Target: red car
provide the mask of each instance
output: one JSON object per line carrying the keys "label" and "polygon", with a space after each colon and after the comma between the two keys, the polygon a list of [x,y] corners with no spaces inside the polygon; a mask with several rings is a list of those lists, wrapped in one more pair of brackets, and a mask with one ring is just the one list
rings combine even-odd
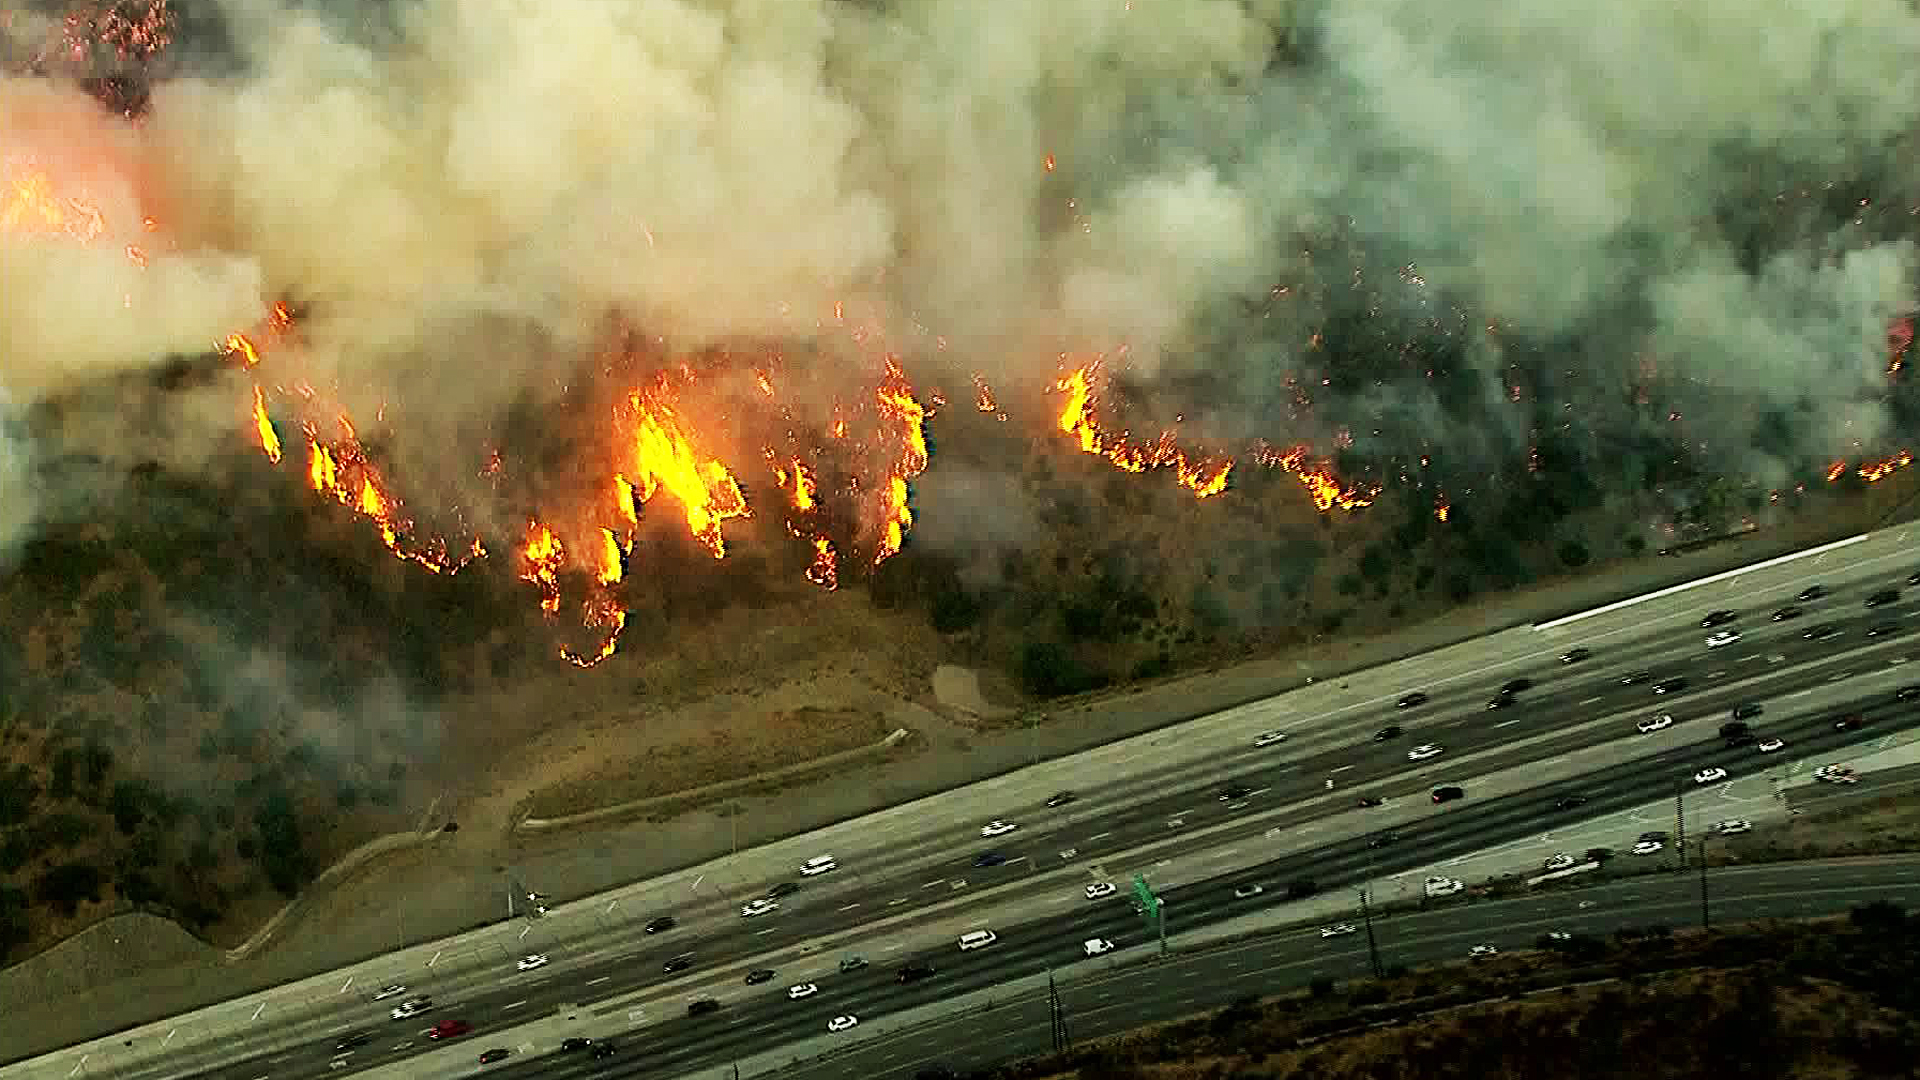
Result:
{"label": "red car", "polygon": [[462,1020],[445,1020],[426,1032],[429,1039],[437,1040],[459,1036],[470,1032],[470,1025]]}

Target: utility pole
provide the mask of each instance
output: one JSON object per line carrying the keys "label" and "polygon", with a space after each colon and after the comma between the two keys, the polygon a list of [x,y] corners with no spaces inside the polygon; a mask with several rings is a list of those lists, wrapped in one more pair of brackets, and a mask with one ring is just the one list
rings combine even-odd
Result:
{"label": "utility pole", "polygon": [[1684,870],[1686,862],[1686,837],[1684,819],[1684,803],[1685,781],[1676,781],[1676,818],[1675,845],[1679,858],[1679,869]]}
{"label": "utility pole", "polygon": [[1160,955],[1164,957],[1167,952],[1167,942],[1165,922],[1165,903],[1156,904],[1156,916]]}
{"label": "utility pole", "polygon": [[1699,842],[1699,880],[1702,929],[1710,929],[1710,918],[1707,867],[1706,837],[1702,837]]}
{"label": "utility pole", "polygon": [[1370,914],[1369,891],[1366,887],[1358,891],[1367,940],[1371,970],[1374,978],[1379,979],[1383,977],[1383,971]]}
{"label": "utility pole", "polygon": [[1067,1049],[1069,1040],[1063,1008],[1050,966],[1047,971],[1052,1050],[1061,1052]]}

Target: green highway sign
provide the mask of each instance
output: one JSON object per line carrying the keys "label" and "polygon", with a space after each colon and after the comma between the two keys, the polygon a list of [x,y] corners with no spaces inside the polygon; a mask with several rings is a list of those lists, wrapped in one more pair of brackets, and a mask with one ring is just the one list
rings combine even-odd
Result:
{"label": "green highway sign", "polygon": [[1137,909],[1147,918],[1152,919],[1157,916],[1160,905],[1159,898],[1152,892],[1143,875],[1135,875],[1133,882],[1133,888]]}

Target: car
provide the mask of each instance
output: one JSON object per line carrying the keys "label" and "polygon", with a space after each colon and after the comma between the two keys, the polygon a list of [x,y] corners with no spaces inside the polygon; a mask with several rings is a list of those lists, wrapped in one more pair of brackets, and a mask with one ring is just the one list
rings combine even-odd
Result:
{"label": "car", "polygon": [[1798,607],[1789,605],[1775,610],[1770,617],[1771,622],[1781,622],[1796,618],[1803,614],[1802,610]]}
{"label": "car", "polygon": [[1726,780],[1728,776],[1727,770],[1719,767],[1706,767],[1695,772],[1693,779],[1698,784],[1706,784]]}
{"label": "car", "polygon": [[931,977],[936,973],[936,968],[929,962],[909,962],[901,967],[896,974],[896,981],[901,984],[907,984]]}
{"label": "car", "polygon": [[1663,695],[1684,691],[1689,685],[1687,679],[1680,677],[1671,677],[1652,684],[1652,693]]}
{"label": "car", "polygon": [[1020,827],[1015,823],[997,819],[981,827],[980,834],[983,838],[993,838],[1015,832]]}
{"label": "car", "polygon": [[1899,688],[1895,694],[1895,701],[1906,703],[1920,701],[1920,685],[1910,685]]}
{"label": "car", "polygon": [[1264,891],[1263,886],[1256,884],[1243,884],[1236,887],[1233,894],[1236,899],[1243,899],[1261,895]]}
{"label": "car", "polygon": [[1735,705],[1732,711],[1732,718],[1736,721],[1743,721],[1763,715],[1765,710],[1763,704],[1756,702],[1743,702]]}
{"label": "car", "polygon": [[1824,623],[1811,627],[1802,633],[1802,639],[1807,640],[1828,640],[1841,635],[1842,631],[1839,627],[1829,623]]}
{"label": "car", "polygon": [[1469,958],[1475,959],[1496,956],[1498,951],[1495,947],[1489,944],[1478,944],[1471,947],[1468,952]]}
{"label": "car", "polygon": [[1899,629],[1898,624],[1886,622],[1870,625],[1865,631],[1865,635],[1870,638],[1889,635],[1897,633]]}
{"label": "car", "polygon": [[741,908],[741,917],[756,917],[776,910],[779,906],[777,901],[764,897],[752,899]]}
{"label": "car", "polygon": [[1867,597],[1865,601],[1865,608],[1875,608],[1895,603],[1900,599],[1899,589],[1884,589],[1875,592]]}
{"label": "car", "polygon": [[1664,849],[1664,841],[1652,839],[1642,839],[1634,843],[1631,849],[1632,854],[1643,856],[1655,854]]}
{"label": "car", "polygon": [[593,1042],[592,1038],[584,1037],[571,1037],[566,1039],[561,1043],[559,1048],[561,1052],[571,1052],[589,1048]]}
{"label": "car", "polygon": [[1720,737],[1727,740],[1750,734],[1750,725],[1741,721],[1733,721],[1721,725],[1718,731]]}
{"label": "car", "polygon": [[858,1017],[849,1014],[834,1017],[827,1025],[827,1030],[831,1033],[837,1033],[849,1030],[858,1024]]}
{"label": "car", "polygon": [[506,1059],[511,1053],[509,1049],[496,1047],[483,1052],[478,1059],[481,1064],[491,1064]]}
{"label": "car", "polygon": [[1388,831],[1379,833],[1371,837],[1368,842],[1369,848],[1381,848],[1393,844],[1401,839],[1400,835],[1395,832]]}
{"label": "car", "polygon": [[1355,933],[1357,929],[1353,924],[1344,922],[1322,927],[1319,935],[1324,939]]}
{"label": "car", "polygon": [[1558,659],[1561,664],[1573,664],[1581,662],[1590,658],[1592,652],[1584,647],[1578,647],[1561,654]]}
{"label": "car", "polygon": [[1833,729],[1837,731],[1848,731],[1855,730],[1863,726],[1865,719],[1863,715],[1858,713],[1854,713],[1836,719],[1833,723]]}
{"label": "car", "polygon": [[549,957],[543,954],[530,954],[521,958],[516,965],[518,971],[522,972],[531,971],[546,966],[549,962]]}
{"label": "car", "polygon": [[1558,853],[1545,860],[1544,866],[1545,871],[1554,872],[1570,868],[1577,863],[1575,857],[1568,853]]}
{"label": "car", "polygon": [[1006,856],[998,852],[989,851],[977,854],[972,863],[975,868],[986,868],[1004,865],[1007,861]]}
{"label": "car", "polygon": [[1910,587],[1916,586],[1920,586],[1920,570],[1907,575],[1909,576],[1905,580],[1905,584]]}
{"label": "car", "polygon": [[959,939],[959,947],[961,951],[971,951],[990,946],[997,941],[997,936],[990,930],[975,930],[962,935]]}
{"label": "car", "polygon": [[1245,785],[1236,784],[1223,789],[1216,798],[1221,802],[1230,802],[1245,798],[1253,794],[1255,789]]}
{"label": "car", "polygon": [[1711,827],[1715,833],[1724,836],[1748,833],[1753,829],[1750,821],[1743,819],[1728,819],[1716,823]]}
{"label": "car", "polygon": [[1083,952],[1085,956],[1090,957],[1102,955],[1113,950],[1114,946],[1110,940],[1102,938],[1092,938],[1083,941]]}
{"label": "car", "polygon": [[406,993],[408,988],[404,985],[398,984],[390,984],[381,988],[372,995],[371,1000],[376,1002],[388,999]]}
{"label": "car", "polygon": [[1361,808],[1377,808],[1385,805],[1385,800],[1379,797],[1367,796],[1363,796],[1357,799],[1357,805]]}
{"label": "car", "polygon": [[1657,841],[1664,842],[1670,839],[1670,834],[1664,830],[1648,830],[1639,835],[1638,839],[1642,841]]}
{"label": "car", "polygon": [[433,1009],[433,1004],[430,998],[421,997],[407,1000],[391,1010],[390,1015],[392,1020],[404,1020]]}
{"label": "car", "polygon": [[798,892],[802,887],[798,882],[787,881],[774,884],[766,894],[769,899],[780,899]]}
{"label": "car", "polygon": [[1284,891],[1285,899],[1293,900],[1302,899],[1316,894],[1320,890],[1317,882],[1311,879],[1299,879],[1288,883]]}
{"label": "car", "polygon": [[1086,885],[1084,892],[1086,899],[1095,901],[1112,896],[1117,892],[1117,887],[1109,882],[1100,882]]}
{"label": "car", "polygon": [[1759,741],[1759,736],[1751,732],[1743,732],[1728,737],[1724,740],[1724,744],[1728,749],[1742,748],[1756,745]]}
{"label": "car", "polygon": [[1573,794],[1560,797],[1554,804],[1554,809],[1563,811],[1576,808],[1587,803],[1587,796]]}
{"label": "car", "polygon": [[1736,643],[1742,639],[1739,630],[1726,630],[1714,633],[1706,639],[1706,646],[1711,649],[1720,648]]}
{"label": "car", "polygon": [[842,959],[839,963],[839,971],[843,974],[848,974],[868,967],[868,962],[863,956],[855,955],[850,955]]}
{"label": "car", "polygon": [[339,1054],[349,1053],[372,1041],[373,1036],[370,1032],[358,1031],[345,1034],[339,1037],[334,1046],[334,1053]]}
{"label": "car", "polygon": [[1817,767],[1812,774],[1815,780],[1830,783],[1849,784],[1854,783],[1857,779],[1852,768],[1842,764],[1828,764]]}
{"label": "car", "polygon": [[1503,691],[1490,700],[1485,707],[1488,712],[1510,708],[1518,703],[1518,699],[1514,694]]}
{"label": "car", "polygon": [[1407,693],[1400,697],[1396,703],[1397,708],[1404,709],[1416,707],[1427,703],[1430,699],[1426,693],[1416,691]]}
{"label": "car", "polygon": [[1777,737],[1769,737],[1759,742],[1757,749],[1763,753],[1770,753],[1778,751],[1784,748],[1785,744],[1784,740]]}
{"label": "car", "polygon": [[427,1038],[436,1041],[455,1037],[469,1033],[471,1028],[467,1022],[457,1019],[451,1019],[442,1022],[427,1031]]}
{"label": "car", "polygon": [[701,998],[688,1003],[687,1013],[690,1017],[702,1015],[718,1011],[721,1007],[721,1003],[717,1000],[712,998]]}
{"label": "car", "polygon": [[1533,680],[1527,677],[1517,677],[1507,681],[1500,689],[1499,693],[1509,695],[1516,694],[1532,688]]}
{"label": "car", "polygon": [[1804,589],[1796,596],[1796,600],[1803,602],[1810,602],[1824,598],[1827,594],[1827,590],[1821,584],[1813,584]]}
{"label": "car", "polygon": [[803,863],[799,869],[799,873],[804,877],[817,876],[837,869],[837,861],[831,856],[816,856]]}
{"label": "car", "polygon": [[1271,730],[1259,734],[1253,741],[1253,747],[1258,748],[1265,748],[1284,742],[1288,737],[1285,732]]}
{"label": "car", "polygon": [[1458,878],[1436,877],[1428,877],[1425,881],[1424,887],[1425,895],[1429,897],[1443,897],[1453,895],[1465,890],[1465,883]]}
{"label": "car", "polygon": [[744,981],[746,985],[759,985],[771,981],[776,975],[775,969],[752,969],[746,974]]}
{"label": "car", "polygon": [[810,982],[790,986],[787,992],[788,1000],[801,1000],[812,996],[818,993],[818,985]]}
{"label": "car", "polygon": [[1421,761],[1436,757],[1444,752],[1444,747],[1437,744],[1422,744],[1409,750],[1406,755],[1409,761]]}
{"label": "car", "polygon": [[1374,742],[1385,742],[1399,737],[1404,733],[1402,728],[1397,725],[1389,725],[1375,732],[1372,737]]}
{"label": "car", "polygon": [[677,921],[671,916],[659,916],[647,922],[644,928],[645,933],[650,934],[660,933],[673,928],[677,925]]}
{"label": "car", "polygon": [[1458,786],[1443,786],[1432,789],[1431,800],[1435,805],[1464,798],[1465,794],[1464,789]]}
{"label": "car", "polygon": [[1714,628],[1734,621],[1737,616],[1732,610],[1718,609],[1710,612],[1703,617],[1699,625],[1703,628]]}
{"label": "car", "polygon": [[1077,795],[1071,791],[1061,791],[1049,797],[1044,804],[1049,808],[1057,808],[1076,801]]}
{"label": "car", "polygon": [[1636,724],[1637,731],[1642,734],[1648,734],[1664,730],[1672,726],[1675,721],[1670,714],[1658,714],[1641,721]]}
{"label": "car", "polygon": [[1573,935],[1569,932],[1565,931],[1552,931],[1543,936],[1549,942],[1569,942],[1573,939]]}
{"label": "car", "polygon": [[694,954],[688,953],[673,957],[664,962],[662,969],[663,973],[670,974],[686,970],[694,965]]}
{"label": "car", "polygon": [[1652,680],[1652,672],[1645,670],[1637,670],[1626,673],[1619,680],[1619,684],[1628,686],[1641,684]]}
{"label": "car", "polygon": [[605,1059],[613,1057],[616,1051],[614,1044],[603,1041],[594,1045],[591,1051],[591,1057],[598,1059]]}

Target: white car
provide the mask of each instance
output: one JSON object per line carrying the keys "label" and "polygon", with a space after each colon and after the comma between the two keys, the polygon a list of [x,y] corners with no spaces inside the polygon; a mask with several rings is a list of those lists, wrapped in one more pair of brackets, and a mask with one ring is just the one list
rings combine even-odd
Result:
{"label": "white car", "polygon": [[1497,950],[1494,946],[1487,944],[1479,944],[1471,947],[1468,953],[1469,958],[1482,958],[1497,955]]}
{"label": "white car", "polygon": [[1253,742],[1254,748],[1263,748],[1279,744],[1287,739],[1287,733],[1275,730],[1264,732],[1257,736]]}
{"label": "white car", "polygon": [[835,1017],[827,1023],[827,1030],[831,1033],[844,1032],[856,1026],[859,1022],[856,1016],[850,1014]]}
{"label": "white car", "polygon": [[742,917],[755,917],[772,911],[778,908],[778,902],[769,898],[762,897],[753,899],[743,906],[741,910]]}
{"label": "white car", "polygon": [[966,933],[959,938],[959,948],[963,951],[971,951],[989,946],[997,942],[997,937],[991,930],[978,930]]}
{"label": "white car", "polygon": [[1429,759],[1437,756],[1444,752],[1444,748],[1436,744],[1423,744],[1410,749],[1407,753],[1407,760],[1412,761],[1419,761]]}
{"label": "white car", "polygon": [[1748,833],[1753,829],[1750,821],[1743,819],[1730,819],[1715,823],[1712,827],[1715,833],[1724,836]]}
{"label": "white car", "polygon": [[1727,779],[1728,773],[1724,768],[1716,767],[1709,767],[1700,770],[1695,773],[1693,778],[1697,784],[1707,784]]}
{"label": "white car", "polygon": [[1091,957],[1101,955],[1113,950],[1114,946],[1110,940],[1101,938],[1093,938],[1083,942],[1084,956]]}
{"label": "white car", "polygon": [[1570,868],[1577,864],[1575,857],[1568,853],[1557,853],[1545,861],[1544,867],[1546,871],[1553,872]]}
{"label": "white car", "polygon": [[523,972],[534,970],[546,966],[549,962],[549,958],[542,954],[530,954],[520,959],[517,963],[517,970]]}
{"label": "white car", "polygon": [[995,819],[980,829],[980,835],[985,838],[992,838],[1008,834],[1017,830],[1019,826],[1015,823]]}
{"label": "white car", "polygon": [[1086,899],[1091,900],[1099,900],[1113,895],[1117,892],[1117,888],[1113,883],[1101,882],[1086,886],[1084,892]]}
{"label": "white car", "polygon": [[1457,894],[1465,889],[1465,883],[1459,879],[1440,877],[1428,877],[1425,882],[1425,894],[1429,897],[1442,897]]}
{"label": "white car", "polygon": [[832,856],[817,856],[806,861],[799,869],[799,873],[803,876],[811,877],[826,873],[837,869],[837,863]]}
{"label": "white car", "polygon": [[1757,748],[1760,752],[1767,753],[1775,752],[1782,749],[1786,745],[1784,741],[1776,737],[1763,740],[1759,743]]}
{"label": "white car", "polygon": [[1831,783],[1853,783],[1857,780],[1854,772],[1850,766],[1839,764],[1828,764],[1816,768],[1813,773],[1815,780]]}
{"label": "white car", "polygon": [[1636,726],[1639,733],[1646,734],[1657,732],[1672,726],[1674,719],[1670,714],[1660,714],[1638,722]]}
{"label": "white car", "polygon": [[429,999],[419,998],[406,1000],[389,1012],[392,1020],[404,1020],[428,1011],[433,1007]]}
{"label": "white car", "polygon": [[1718,648],[1733,644],[1741,640],[1741,633],[1736,630],[1723,630],[1715,633],[1706,638],[1706,644],[1708,648]]}
{"label": "white car", "polygon": [[1357,929],[1352,923],[1338,923],[1321,928],[1320,936],[1324,939],[1355,933]]}
{"label": "white car", "polygon": [[398,984],[391,984],[381,988],[372,996],[371,1000],[377,1002],[406,993],[408,987]]}
{"label": "white car", "polygon": [[1633,854],[1643,856],[1655,854],[1663,850],[1664,846],[1662,841],[1650,839],[1643,839],[1634,843],[1631,849]]}
{"label": "white car", "polygon": [[812,996],[818,992],[818,985],[811,983],[802,983],[790,987],[786,994],[790,1000],[801,1000]]}

